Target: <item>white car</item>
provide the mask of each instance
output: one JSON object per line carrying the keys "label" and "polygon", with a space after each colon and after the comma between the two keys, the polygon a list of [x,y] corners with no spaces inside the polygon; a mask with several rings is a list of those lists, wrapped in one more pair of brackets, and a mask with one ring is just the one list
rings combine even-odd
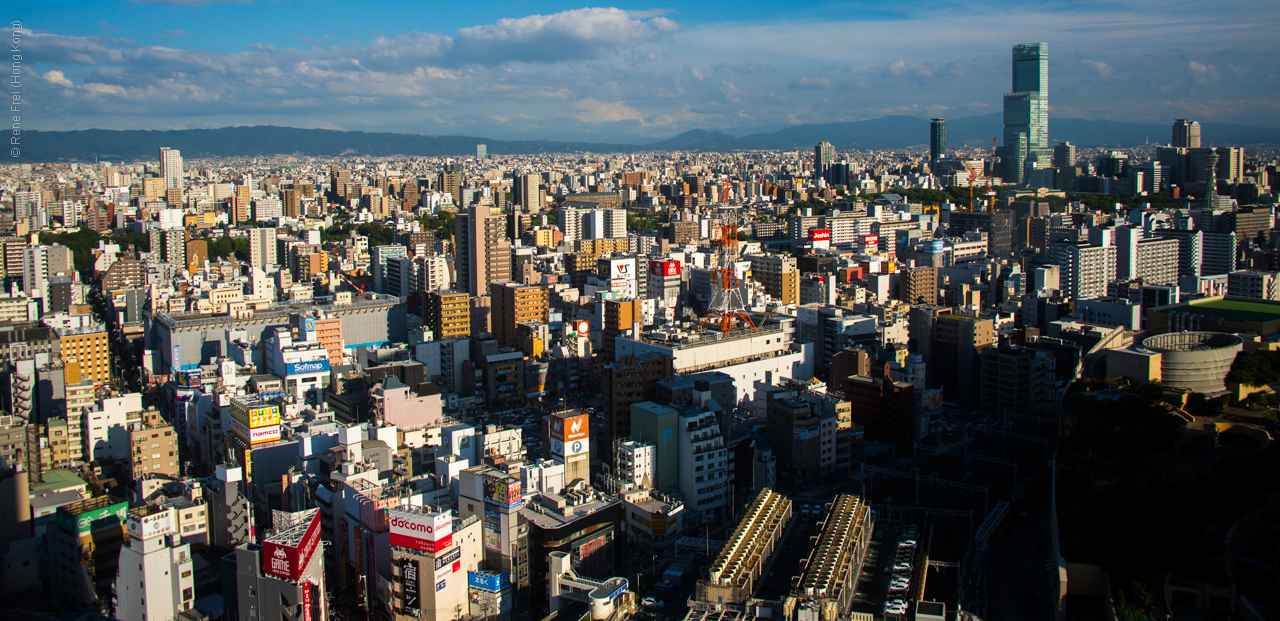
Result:
{"label": "white car", "polygon": [[917,541],[912,539],[904,539],[898,543],[898,548],[912,548],[917,545]]}
{"label": "white car", "polygon": [[661,608],[665,605],[663,602],[653,597],[646,597],[641,602],[644,607]]}
{"label": "white car", "polygon": [[902,571],[909,572],[913,570],[912,564],[905,562],[896,563],[893,567],[893,571],[897,572]]}

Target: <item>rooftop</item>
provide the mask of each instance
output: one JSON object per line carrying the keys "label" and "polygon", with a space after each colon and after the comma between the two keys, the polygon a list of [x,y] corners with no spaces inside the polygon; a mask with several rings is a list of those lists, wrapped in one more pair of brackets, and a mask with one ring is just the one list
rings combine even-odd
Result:
{"label": "rooftop", "polygon": [[1155,310],[1168,313],[1177,312],[1187,312],[1233,322],[1268,322],[1280,319],[1280,302],[1245,298],[1226,297],[1192,301],[1188,303],[1161,307]]}

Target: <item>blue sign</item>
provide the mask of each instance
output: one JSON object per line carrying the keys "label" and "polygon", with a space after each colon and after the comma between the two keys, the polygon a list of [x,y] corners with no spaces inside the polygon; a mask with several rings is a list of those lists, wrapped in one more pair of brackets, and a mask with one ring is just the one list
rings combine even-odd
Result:
{"label": "blue sign", "polygon": [[317,361],[288,363],[286,369],[286,374],[290,376],[296,375],[321,373],[330,371],[330,365],[329,360],[326,359]]}
{"label": "blue sign", "polygon": [[468,584],[470,587],[491,592],[500,592],[510,585],[509,572],[490,572],[468,571]]}
{"label": "blue sign", "polygon": [[436,591],[438,592],[443,590],[446,586],[446,584],[447,580],[442,580],[436,584]]}
{"label": "blue sign", "polygon": [[944,252],[944,242],[941,240],[929,240],[929,241],[924,242],[925,253],[938,254]]}

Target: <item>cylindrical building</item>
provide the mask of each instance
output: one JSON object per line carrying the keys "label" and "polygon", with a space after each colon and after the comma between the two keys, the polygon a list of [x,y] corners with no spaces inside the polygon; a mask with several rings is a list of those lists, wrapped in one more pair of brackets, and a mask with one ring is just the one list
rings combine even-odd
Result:
{"label": "cylindrical building", "polygon": [[1243,349],[1243,339],[1235,334],[1212,332],[1181,332],[1161,334],[1143,340],[1143,347],[1162,353],[1161,372],[1163,385],[1168,388],[1185,389],[1201,393],[1217,393],[1225,390],[1225,378],[1237,354]]}

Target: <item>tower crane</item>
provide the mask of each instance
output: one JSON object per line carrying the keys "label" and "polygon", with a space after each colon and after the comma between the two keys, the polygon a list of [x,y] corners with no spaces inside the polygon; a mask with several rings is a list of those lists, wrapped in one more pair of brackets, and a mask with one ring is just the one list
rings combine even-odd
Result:
{"label": "tower crane", "polygon": [[995,170],[995,163],[997,138],[993,137],[992,148],[990,155],[990,172],[986,177],[986,191],[984,195],[986,199],[989,212],[994,213],[994,203],[996,195],[993,189],[991,180]]}
{"label": "tower crane", "polygon": [[975,212],[974,195],[974,190],[976,175],[974,169],[970,167],[970,163],[962,159],[955,147],[951,147],[951,149],[957,158],[964,166],[968,174],[968,185],[970,197],[969,212]]}

